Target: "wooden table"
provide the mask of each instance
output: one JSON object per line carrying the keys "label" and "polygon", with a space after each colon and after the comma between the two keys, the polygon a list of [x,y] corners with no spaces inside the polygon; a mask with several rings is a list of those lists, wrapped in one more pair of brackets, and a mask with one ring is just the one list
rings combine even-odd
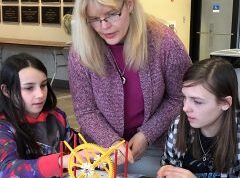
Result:
{"label": "wooden table", "polygon": [[47,48],[50,49],[53,57],[54,63],[54,71],[50,84],[52,85],[53,82],[57,73],[57,68],[63,65],[58,65],[57,60],[58,51],[67,50],[71,44],[71,43],[66,42],[50,41],[35,40],[23,39],[5,38],[0,38],[0,61],[2,64],[3,60],[2,56],[4,47],[8,45],[24,46],[35,47]]}

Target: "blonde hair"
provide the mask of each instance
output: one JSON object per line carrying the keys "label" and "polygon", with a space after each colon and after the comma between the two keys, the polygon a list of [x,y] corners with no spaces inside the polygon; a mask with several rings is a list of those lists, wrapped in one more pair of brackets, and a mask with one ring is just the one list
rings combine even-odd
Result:
{"label": "blonde hair", "polygon": [[[76,0],[73,13],[72,30],[72,37],[73,47],[75,51],[78,55],[80,59],[80,63],[96,73],[100,75],[104,75],[106,73],[104,65],[105,61],[104,60],[105,43],[103,39],[98,35],[86,21],[87,15],[87,8],[89,1],[94,1],[103,5],[110,6],[114,8],[118,7],[120,3],[128,0]],[[128,32],[125,39],[123,48],[125,61],[129,68],[139,69],[139,68],[143,67],[146,62],[147,58],[147,31],[146,18],[142,7],[138,0],[134,0],[134,6],[133,10],[130,15],[130,23],[129,27]]]}

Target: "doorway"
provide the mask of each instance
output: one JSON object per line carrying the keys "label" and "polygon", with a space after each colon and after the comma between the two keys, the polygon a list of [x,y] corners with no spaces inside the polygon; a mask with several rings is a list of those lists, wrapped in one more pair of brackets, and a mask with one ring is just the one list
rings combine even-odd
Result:
{"label": "doorway", "polygon": [[191,16],[190,39],[190,48],[189,50],[190,56],[193,62],[204,59],[210,57],[210,53],[219,50],[227,49],[232,48],[239,48],[239,4],[239,0],[191,0]]}

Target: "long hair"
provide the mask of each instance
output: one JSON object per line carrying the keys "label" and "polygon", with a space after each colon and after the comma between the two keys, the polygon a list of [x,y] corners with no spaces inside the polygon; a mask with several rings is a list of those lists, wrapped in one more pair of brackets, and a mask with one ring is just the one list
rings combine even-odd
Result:
{"label": "long hair", "polygon": [[[109,6],[117,9],[123,2],[128,0],[76,0],[73,13],[72,30],[72,37],[73,47],[75,51],[78,55],[80,59],[80,63],[85,66],[99,75],[103,75],[106,73],[104,65],[105,65],[104,56],[105,48],[106,46],[104,41],[94,30],[86,21],[87,17],[87,6],[90,1],[94,1],[103,5]],[[132,12],[130,15],[130,23],[128,31],[124,42],[124,46],[123,51],[125,59],[125,63],[130,67],[137,69],[143,67],[146,62],[147,58],[147,31],[146,18],[143,9],[138,0],[134,0],[134,7]]]}
{"label": "long hair", "polygon": [[[0,92],[0,113],[5,116],[6,120],[11,123],[16,130],[17,137],[18,151],[20,155],[24,158],[24,154],[26,150],[24,150],[27,145],[31,152],[38,152],[38,146],[33,136],[29,131],[30,127],[25,121],[25,105],[21,95],[21,89],[19,75],[19,71],[25,68],[30,67],[34,68],[42,72],[47,76],[47,70],[41,61],[34,57],[24,53],[11,56],[3,63],[0,73],[0,86],[5,85],[9,96],[5,96],[2,90]],[[56,97],[48,81],[47,84],[47,90],[48,88],[47,98],[42,111],[47,111],[52,109],[56,107],[57,101]]]}
{"label": "long hair", "polygon": [[[236,156],[237,135],[236,120],[236,109],[239,109],[237,76],[232,65],[223,58],[218,57],[214,58],[206,59],[194,64],[188,69],[183,78],[183,83],[187,82],[191,83],[185,87],[189,87],[194,86],[200,84],[211,93],[216,96],[218,102],[223,101],[226,96],[232,96],[232,104],[228,110],[224,111],[220,117],[224,118],[219,130],[217,133],[215,142],[213,160],[214,158],[214,166],[216,169],[216,171],[225,172],[229,170],[232,166],[235,160]],[[176,145],[178,150],[183,153],[188,148],[189,144],[192,144],[192,153],[194,158],[199,159],[201,154],[200,145],[198,139],[197,139],[200,133],[200,129],[196,129],[191,127],[187,119],[186,114],[182,111],[178,128]],[[194,137],[193,143],[189,143],[190,141],[190,131]]]}

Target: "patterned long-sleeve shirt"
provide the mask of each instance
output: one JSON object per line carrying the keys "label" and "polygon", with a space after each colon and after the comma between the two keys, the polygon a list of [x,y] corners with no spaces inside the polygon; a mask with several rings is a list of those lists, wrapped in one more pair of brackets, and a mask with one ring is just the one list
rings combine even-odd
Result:
{"label": "patterned long-sleeve shirt", "polygon": [[[186,155],[190,155],[187,149],[185,153],[180,153],[176,148],[176,140],[177,132],[178,128],[177,127],[180,119],[178,116],[174,121],[169,129],[167,140],[167,141],[165,145],[165,149],[164,153],[162,157],[161,166],[169,164],[172,165],[179,167],[186,168],[183,166]],[[203,172],[199,172],[193,173],[199,178],[240,178],[240,118],[238,117],[236,118],[237,122],[237,140],[238,142],[236,146],[237,148],[236,160],[232,168],[226,173],[222,173],[213,171]],[[201,168],[204,164],[205,168],[208,165],[205,165],[203,160],[195,160],[190,157],[191,161],[191,162],[196,164],[200,167],[197,171],[201,171]],[[190,131],[190,139],[188,139],[192,142],[194,138],[193,133],[193,131]]]}
{"label": "patterned long-sleeve shirt", "polygon": [[[29,160],[21,159],[17,151],[16,131],[12,125],[7,121],[3,119],[0,119],[0,178],[43,178],[56,176],[60,176],[60,168],[58,160],[60,155],[59,153],[59,144],[61,140],[65,140],[69,142],[71,139],[73,134],[66,120],[66,116],[64,112],[57,108],[57,109],[50,112],[42,112],[38,118],[34,118],[28,117],[26,118],[29,124],[31,124],[31,128],[37,141],[41,148],[42,155],[36,159]],[[26,150],[26,155],[28,154],[28,150]]]}

